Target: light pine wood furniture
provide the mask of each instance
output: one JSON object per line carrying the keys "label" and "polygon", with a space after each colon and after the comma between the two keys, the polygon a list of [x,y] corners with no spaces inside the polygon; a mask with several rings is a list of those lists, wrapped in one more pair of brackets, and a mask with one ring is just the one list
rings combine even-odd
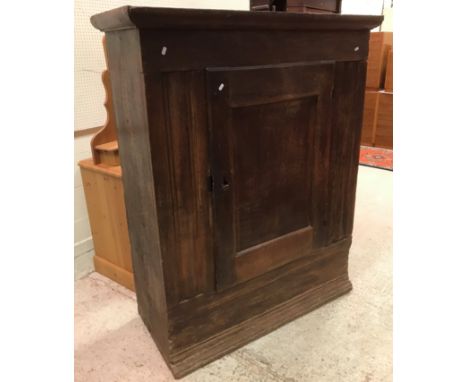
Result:
{"label": "light pine wood furniture", "polygon": [[369,51],[366,81],[366,89],[380,90],[379,89],[384,89],[386,66],[387,68],[387,60],[388,54],[393,45],[393,32],[370,32]]}
{"label": "light pine wood furniture", "polygon": [[379,147],[393,149],[393,93],[384,91],[380,91],[378,98],[379,99],[376,113],[377,117],[376,116],[377,121],[375,129],[375,141],[374,146]]}
{"label": "light pine wood furniture", "polygon": [[[107,114],[107,120],[103,128],[95,135],[91,141],[92,158],[87,159],[79,162],[93,240],[95,255],[93,259],[95,270],[129,289],[134,290],[133,270],[132,266],[130,244],[129,240],[122,181],[122,173],[118,151],[117,133],[116,131],[109,71],[105,70],[102,74],[102,79],[106,95],[105,106]],[[106,52],[105,38],[103,40],[104,51]]]}
{"label": "light pine wood furniture", "polygon": [[369,44],[369,54],[366,81],[366,86],[363,125],[361,140],[362,145],[379,147],[393,149],[393,32],[371,32]]}
{"label": "light pine wood furniture", "polygon": [[106,33],[109,65],[118,138],[139,314],[174,375],[180,377],[351,290],[348,274],[348,254],[351,243],[368,46],[369,30],[380,24],[383,17],[261,12],[219,11],[123,7],[91,17],[92,25]]}
{"label": "light pine wood furniture", "polygon": [[366,90],[365,95],[363,126],[361,140],[361,144],[366,146],[383,147],[381,148],[393,149],[393,93],[382,90]]}
{"label": "light pine wood furniture", "polygon": [[384,87],[386,92],[393,92],[393,48],[391,48],[388,54],[385,81],[385,85]]}
{"label": "light pine wood furniture", "polygon": [[374,90],[366,90],[365,95],[364,107],[363,122],[363,126],[361,136],[361,144],[367,146],[374,146],[375,142],[375,129],[377,122],[377,114],[376,112],[378,104],[378,98],[379,92]]}

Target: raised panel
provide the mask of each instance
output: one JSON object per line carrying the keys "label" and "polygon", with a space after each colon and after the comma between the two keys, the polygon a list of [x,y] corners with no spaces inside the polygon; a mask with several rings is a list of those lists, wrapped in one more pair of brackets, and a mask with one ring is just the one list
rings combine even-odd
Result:
{"label": "raised panel", "polygon": [[226,68],[208,70],[210,99],[211,125],[213,140],[214,210],[215,248],[217,283],[219,289],[260,275],[294,260],[312,253],[314,231],[313,226],[314,218],[312,208],[314,165],[314,137],[329,121],[329,105],[331,101],[334,63],[301,63],[264,67]]}
{"label": "raised panel", "polygon": [[310,225],[309,205],[310,201],[310,183],[303,177],[308,171],[309,160],[308,155],[310,128],[304,127],[312,124],[315,115],[316,97],[308,97],[300,99],[236,108],[232,112],[233,157],[234,173],[233,183],[235,199],[236,241],[236,253],[242,250]]}

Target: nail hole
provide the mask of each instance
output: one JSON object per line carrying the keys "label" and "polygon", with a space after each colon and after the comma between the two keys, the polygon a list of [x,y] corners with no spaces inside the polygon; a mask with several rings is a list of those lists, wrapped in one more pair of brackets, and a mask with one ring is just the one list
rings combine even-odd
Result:
{"label": "nail hole", "polygon": [[223,176],[222,187],[225,190],[229,189],[230,186],[228,180],[224,177]]}
{"label": "nail hole", "polygon": [[161,51],[161,53],[163,56],[166,55],[167,49],[167,48],[168,47],[164,46]]}

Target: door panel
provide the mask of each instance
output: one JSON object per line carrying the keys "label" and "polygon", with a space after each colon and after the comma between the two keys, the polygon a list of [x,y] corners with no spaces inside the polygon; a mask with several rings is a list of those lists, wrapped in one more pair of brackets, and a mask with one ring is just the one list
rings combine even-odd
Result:
{"label": "door panel", "polygon": [[309,215],[304,206],[309,205],[310,187],[305,183],[304,176],[307,172],[310,129],[303,128],[304,121],[312,122],[315,114],[315,105],[316,97],[307,97],[289,101],[234,108],[232,112],[233,132],[233,167],[235,178],[233,185],[236,225],[236,249],[240,251],[310,225]]}
{"label": "door panel", "polygon": [[294,64],[264,67],[227,68],[210,68],[207,72],[210,112],[210,121],[212,153],[213,199],[217,287],[221,289],[233,284],[253,278],[298,258],[312,254],[313,245],[313,216],[312,212],[314,175],[314,139],[330,121],[329,114],[333,83],[333,63]]}

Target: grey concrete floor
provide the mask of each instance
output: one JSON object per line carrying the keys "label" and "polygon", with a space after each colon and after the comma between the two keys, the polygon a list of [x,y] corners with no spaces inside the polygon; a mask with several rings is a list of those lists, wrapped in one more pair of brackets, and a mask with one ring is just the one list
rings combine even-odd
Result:
{"label": "grey concrete floor", "polygon": [[[350,278],[354,287],[352,292],[298,319],[185,377],[182,381],[192,382],[261,381],[364,381],[392,381],[392,172],[360,166],[353,243],[350,254]],[[133,293],[98,274],[94,273],[75,283],[75,381],[97,382],[132,381],[174,381],[170,373],[137,313],[136,299]]]}

